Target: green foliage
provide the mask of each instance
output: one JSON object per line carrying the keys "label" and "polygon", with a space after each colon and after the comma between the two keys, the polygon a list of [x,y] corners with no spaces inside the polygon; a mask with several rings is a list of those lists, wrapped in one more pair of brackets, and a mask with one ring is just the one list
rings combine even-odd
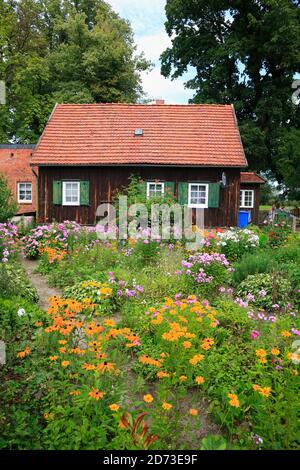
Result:
{"label": "green foliage", "polygon": [[33,287],[24,270],[16,261],[15,263],[1,264],[0,262],[0,296],[19,296],[28,300],[32,302],[38,302],[38,296],[36,291],[34,287]]}
{"label": "green foliage", "polygon": [[299,108],[292,103],[292,85],[295,75],[299,70],[300,33],[300,3],[290,0],[239,1],[217,0],[210,2],[203,0],[167,0],[166,5],[166,31],[172,39],[172,45],[162,55],[162,72],[164,76],[180,77],[191,66],[195,72],[194,77],[188,81],[187,86],[196,91],[193,103],[234,103],[247,158],[252,169],[259,170],[270,170],[290,188],[298,187],[299,175],[299,120]]}
{"label": "green foliage", "polygon": [[[252,302],[256,307],[268,310],[272,310],[272,304],[278,304],[282,309],[291,301],[292,287],[291,282],[287,279],[283,277],[282,273],[278,272],[272,272],[272,274],[261,274],[249,275],[244,281],[240,283],[237,289],[237,294],[244,299],[246,298],[248,294],[252,294],[256,299]],[[266,291],[266,295],[259,294],[262,291]]]}
{"label": "green foliage", "polygon": [[234,265],[233,280],[234,284],[236,285],[240,283],[249,275],[261,273],[269,273],[278,266],[274,257],[275,256],[270,256],[270,252],[261,250],[244,256],[237,264]]}
{"label": "green foliage", "polygon": [[6,81],[7,101],[6,106],[1,106],[0,133],[1,140],[15,139],[24,142],[36,142],[43,130],[55,103],[135,102],[142,94],[140,72],[148,68],[149,64],[142,55],[137,55],[132,31],[128,22],[120,18],[105,1],[98,0],[74,2],[70,0],[57,1],[23,0],[16,2],[2,0],[0,4],[0,79]]}
{"label": "green foliage", "polygon": [[208,435],[208,436],[202,439],[202,444],[200,450],[213,450],[218,451],[227,449],[227,443],[225,439],[221,436],[219,435]]}
{"label": "green foliage", "polygon": [[74,284],[72,287],[68,287],[64,289],[64,297],[82,302],[87,300],[94,305],[96,315],[105,315],[114,313],[115,303],[115,293],[112,288],[108,284],[93,280],[89,281],[85,281]]}
{"label": "green foliage", "polygon": [[18,206],[12,195],[12,193],[9,187],[8,186],[6,178],[0,174],[0,223],[6,222],[9,219],[17,212],[17,208]]}

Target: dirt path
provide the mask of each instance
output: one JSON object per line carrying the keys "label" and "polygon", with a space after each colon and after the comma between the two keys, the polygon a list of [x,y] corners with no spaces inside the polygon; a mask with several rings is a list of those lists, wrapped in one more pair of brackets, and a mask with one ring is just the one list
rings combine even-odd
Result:
{"label": "dirt path", "polygon": [[39,305],[41,309],[46,311],[49,305],[48,298],[55,296],[60,296],[62,292],[58,289],[53,287],[49,287],[49,286],[45,277],[35,272],[38,266],[38,260],[29,260],[23,257],[22,256],[21,262],[31,282],[35,288],[38,294],[39,298]]}

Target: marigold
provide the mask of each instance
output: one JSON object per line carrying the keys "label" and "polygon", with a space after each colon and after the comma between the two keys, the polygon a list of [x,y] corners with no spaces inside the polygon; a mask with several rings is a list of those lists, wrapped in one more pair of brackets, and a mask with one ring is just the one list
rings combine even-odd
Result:
{"label": "marigold", "polygon": [[259,391],[261,388],[259,385],[255,384],[252,386],[252,387],[254,391]]}
{"label": "marigold", "polygon": [[103,324],[106,326],[113,327],[117,324],[116,323],[113,319],[107,319],[103,321]]}
{"label": "marigold", "polygon": [[259,357],[264,357],[268,354],[267,353],[264,349],[260,349],[256,350],[256,356]]}
{"label": "marigold", "polygon": [[280,354],[280,350],[277,348],[273,348],[271,351],[272,355],[276,356]]}
{"label": "marigold", "polygon": [[21,350],[18,354],[17,352],[17,357],[19,358],[23,358],[25,357],[31,353],[31,349],[27,347],[28,348],[25,348],[22,352]]}
{"label": "marigold", "polygon": [[153,402],[154,398],[153,397],[151,394],[147,394],[143,396],[143,400],[147,403],[149,403]]}
{"label": "marigold", "polygon": [[195,409],[191,408],[189,411],[189,414],[192,416],[197,416],[199,412],[197,411],[199,410]]}
{"label": "marigold", "polygon": [[82,393],[78,390],[72,390],[74,391],[70,391],[69,394],[69,395],[73,396],[77,396],[81,394]]}
{"label": "marigold", "polygon": [[258,392],[263,396],[265,397],[269,397],[269,396],[271,392],[271,387],[263,387],[265,388],[260,388],[262,389]]}
{"label": "marigold", "polygon": [[68,367],[70,364],[70,362],[68,361],[62,361],[61,364],[63,367]]}
{"label": "marigold", "polygon": [[267,362],[266,358],[262,357],[259,359],[259,363],[263,364],[267,363]]}
{"label": "marigold", "polygon": [[203,376],[197,376],[195,379],[195,383],[197,383],[199,385],[203,383],[204,383],[205,380]]}
{"label": "marigold", "polygon": [[54,356],[56,355],[52,356],[49,357],[50,361],[56,361],[58,358],[58,356]]}
{"label": "marigold", "polygon": [[187,349],[191,348],[192,344],[190,341],[184,341],[182,344],[182,346],[186,349]]}
{"label": "marigold", "polygon": [[281,332],[281,336],[286,337],[291,337],[292,335],[289,331],[285,330]]}
{"label": "marigold", "polygon": [[162,408],[167,411],[169,411],[173,406],[172,404],[165,402],[162,404]]}
{"label": "marigold", "polygon": [[110,405],[109,406],[110,410],[113,411],[118,411],[120,407],[118,407],[120,406],[116,404],[112,404]]}

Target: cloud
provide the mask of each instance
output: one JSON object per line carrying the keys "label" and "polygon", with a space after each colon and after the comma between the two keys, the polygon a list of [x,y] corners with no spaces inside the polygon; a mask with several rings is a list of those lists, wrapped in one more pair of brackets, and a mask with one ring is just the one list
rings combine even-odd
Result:
{"label": "cloud", "polygon": [[166,0],[107,0],[114,10],[119,13],[121,17],[129,20],[135,35],[135,41],[137,45],[138,52],[144,52],[147,59],[151,61],[155,66],[151,72],[146,73],[142,73],[142,82],[144,90],[148,98],[156,98],[161,97],[165,99],[167,103],[187,103],[189,99],[193,96],[193,91],[184,89],[184,81],[191,76],[189,75],[173,81],[165,78],[160,74],[160,62],[159,57],[164,50],[171,45],[171,41],[165,30],[164,23],[166,20],[164,8],[166,3]]}

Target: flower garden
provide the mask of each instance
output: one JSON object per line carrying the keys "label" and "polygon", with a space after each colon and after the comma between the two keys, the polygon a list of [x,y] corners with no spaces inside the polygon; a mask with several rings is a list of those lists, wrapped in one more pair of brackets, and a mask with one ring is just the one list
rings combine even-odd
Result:
{"label": "flower garden", "polygon": [[[1,367],[0,449],[204,449],[275,449],[296,449],[300,446],[298,427],[299,408],[300,280],[300,255],[299,234],[292,234],[284,223],[275,227],[206,231],[198,252],[189,252],[181,242],[153,240],[143,237],[122,243],[98,240],[95,228],[84,228],[70,221],[37,227],[24,235],[11,224],[0,224],[0,339],[6,346],[6,362]],[[60,295],[50,299],[47,312],[38,307],[38,294],[22,267],[21,256],[34,260],[40,275],[60,291]]]}

